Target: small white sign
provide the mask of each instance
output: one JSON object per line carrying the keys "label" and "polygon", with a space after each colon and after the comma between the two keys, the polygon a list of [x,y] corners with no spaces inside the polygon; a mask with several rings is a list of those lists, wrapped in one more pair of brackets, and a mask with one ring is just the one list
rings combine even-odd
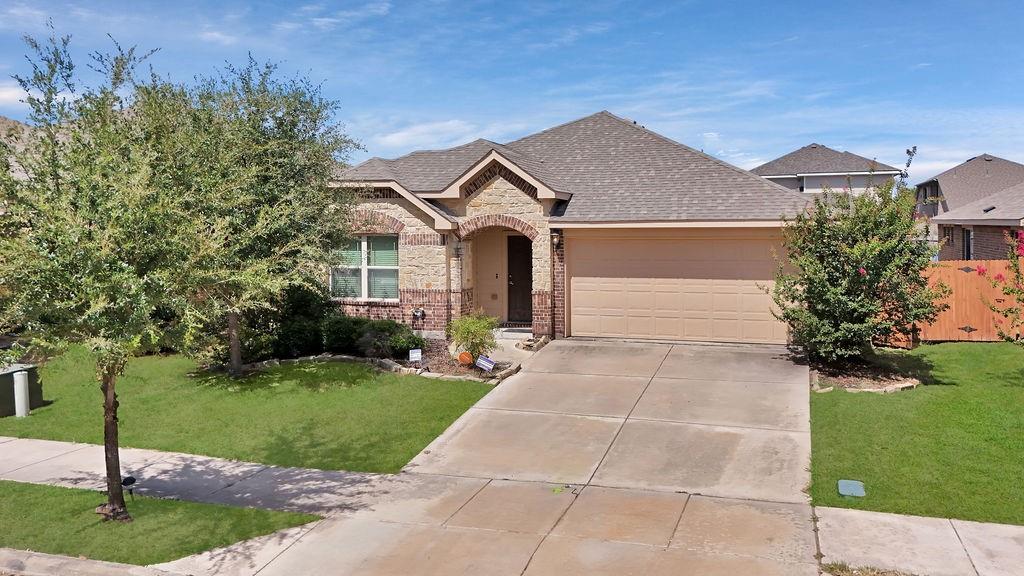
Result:
{"label": "small white sign", "polygon": [[422,349],[411,349],[409,352],[409,362],[418,362],[422,360]]}
{"label": "small white sign", "polygon": [[495,366],[495,362],[491,359],[485,356],[479,356],[476,360],[475,364],[480,368],[488,372],[492,371]]}

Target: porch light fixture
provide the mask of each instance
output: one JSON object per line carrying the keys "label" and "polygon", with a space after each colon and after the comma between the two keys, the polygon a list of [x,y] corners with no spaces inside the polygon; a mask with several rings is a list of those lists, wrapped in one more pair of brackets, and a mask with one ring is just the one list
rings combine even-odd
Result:
{"label": "porch light fixture", "polygon": [[562,234],[561,236],[561,234],[557,232],[553,232],[551,235],[551,239],[553,247],[558,247],[561,243]]}

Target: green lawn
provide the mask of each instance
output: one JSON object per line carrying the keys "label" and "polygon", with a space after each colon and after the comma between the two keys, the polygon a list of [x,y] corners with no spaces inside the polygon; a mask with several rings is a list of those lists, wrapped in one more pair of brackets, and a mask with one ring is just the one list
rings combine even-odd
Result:
{"label": "green lawn", "polygon": [[[812,497],[815,504],[910,514],[1018,524],[1024,524],[1024,500],[1020,481],[1024,476],[1024,348],[1004,343],[952,343],[923,346],[910,352],[886,352],[883,356],[919,377],[926,385],[914,390],[884,395],[838,391],[812,395]],[[848,499],[838,496],[835,482],[842,478],[864,480],[868,496],[861,499]]]}
{"label": "green lawn", "polygon": [[[237,381],[221,375],[189,375],[196,365],[181,356],[149,356],[133,359],[118,384],[120,404],[120,438],[122,446],[183,452],[287,466],[378,472],[396,472],[491,388],[488,384],[442,380],[380,372],[364,364],[335,362],[290,364]],[[102,400],[87,351],[76,347],[45,365],[40,372],[45,396],[54,404],[35,410],[28,419],[0,418],[0,435],[96,443],[102,443]]]}
{"label": "green lawn", "polygon": [[104,522],[94,511],[95,507],[105,502],[105,494],[93,491],[0,481],[0,546],[48,553],[142,565],[164,562],[316,520],[317,516],[139,497],[127,503],[134,520],[130,523]]}

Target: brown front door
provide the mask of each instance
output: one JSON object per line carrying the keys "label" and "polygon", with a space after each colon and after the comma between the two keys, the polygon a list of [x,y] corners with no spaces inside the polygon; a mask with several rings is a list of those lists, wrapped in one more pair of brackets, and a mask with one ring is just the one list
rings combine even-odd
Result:
{"label": "brown front door", "polygon": [[508,321],[513,322],[532,322],[532,242],[524,236],[509,236],[507,244],[508,294]]}

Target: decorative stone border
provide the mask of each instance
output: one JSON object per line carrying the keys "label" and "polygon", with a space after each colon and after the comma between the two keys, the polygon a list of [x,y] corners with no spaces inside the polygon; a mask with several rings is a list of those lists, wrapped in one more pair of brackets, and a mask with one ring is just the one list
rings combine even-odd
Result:
{"label": "decorative stone border", "polygon": [[[880,388],[838,388],[847,392],[854,393],[868,393],[885,394],[899,392],[914,389],[920,385],[920,382],[903,382],[905,383],[894,384]],[[838,387],[833,386],[822,387],[820,384],[820,378],[819,373],[815,370],[810,370],[810,377],[811,391],[818,393],[825,393],[830,392]]]}
{"label": "decorative stone border", "polygon": [[[521,363],[514,363],[507,368],[493,374],[491,378],[487,379],[469,375],[451,375],[427,371],[421,368],[405,367],[391,359],[371,358],[340,354],[324,354],[291,359],[274,359],[242,365],[243,371],[256,371],[275,366],[311,362],[356,362],[370,364],[386,371],[403,374],[414,375],[445,380],[468,381],[480,382],[495,385],[521,370]],[[216,368],[223,369],[223,365]]]}

